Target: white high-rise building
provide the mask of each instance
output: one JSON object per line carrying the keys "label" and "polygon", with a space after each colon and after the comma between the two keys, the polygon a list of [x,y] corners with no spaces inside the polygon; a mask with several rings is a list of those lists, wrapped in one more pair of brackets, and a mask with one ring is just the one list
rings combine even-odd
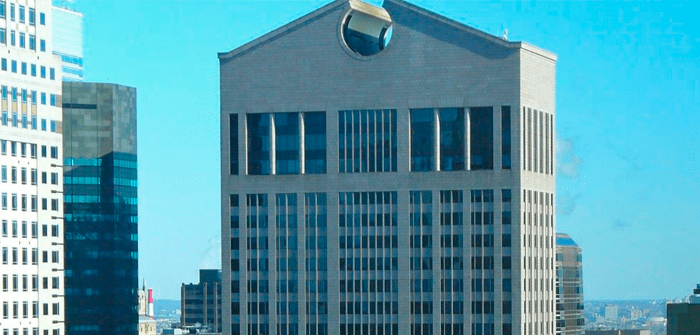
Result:
{"label": "white high-rise building", "polygon": [[71,7],[72,0],[66,1],[67,0],[58,1],[54,0],[52,11],[53,21],[52,29],[53,41],[53,53],[60,56],[62,64],[62,80],[67,81],[83,81],[83,14]]}
{"label": "white high-rise building", "polygon": [[229,52],[220,53],[222,193],[222,330],[223,334],[332,335],[548,335],[556,334],[555,277],[555,73],[556,55],[529,44],[493,36],[402,0],[384,0],[382,8],[353,0],[338,0]]}
{"label": "white high-rise building", "polygon": [[50,0],[0,0],[0,85],[1,89],[0,146],[0,217],[1,225],[0,246],[2,253],[0,272],[2,279],[0,297],[0,335],[60,335],[64,333],[64,264],[62,152],[61,69],[60,59],[52,53],[52,9]]}

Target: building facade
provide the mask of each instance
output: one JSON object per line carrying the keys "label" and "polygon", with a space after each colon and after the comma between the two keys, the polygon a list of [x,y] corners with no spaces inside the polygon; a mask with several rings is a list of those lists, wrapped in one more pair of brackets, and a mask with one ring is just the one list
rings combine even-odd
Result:
{"label": "building facade", "polygon": [[566,335],[583,335],[585,323],[582,266],[582,250],[573,240],[568,234],[557,233],[556,238],[556,270],[557,324],[557,334]]}
{"label": "building facade", "polygon": [[52,8],[52,14],[54,18],[54,23],[52,27],[52,33],[54,44],[53,53],[61,58],[62,66],[62,81],[83,81],[83,14],[68,6],[65,0],[54,4]]}
{"label": "building facade", "polygon": [[206,270],[202,269],[200,271],[198,284],[183,284],[181,290],[181,302],[182,306],[181,323],[182,328],[192,327],[199,324],[200,328],[207,329],[213,332],[221,333],[222,329],[221,300],[222,302],[221,270]]}
{"label": "building facade", "polygon": [[334,2],[230,52],[219,54],[221,86],[222,194],[223,334],[323,335],[327,334],[428,335],[555,334],[555,168],[554,164],[555,84],[556,55],[521,42],[508,42],[400,0],[385,0],[382,8],[352,0]]}
{"label": "building facade", "polygon": [[119,85],[75,82],[64,82],[63,91],[64,133],[63,149],[64,153],[65,246],[66,290],[66,334],[136,334],[138,325],[137,301],[138,297],[138,234],[136,107],[136,89]]}
{"label": "building facade", "polygon": [[51,3],[47,0],[0,0],[0,220],[1,228],[0,243],[1,255],[0,278],[0,335],[34,334],[64,334],[64,254],[62,180],[62,159],[61,74],[60,60],[53,56]]}
{"label": "building facade", "polygon": [[667,304],[667,335],[700,335],[700,285],[699,283],[686,303],[673,303]]}

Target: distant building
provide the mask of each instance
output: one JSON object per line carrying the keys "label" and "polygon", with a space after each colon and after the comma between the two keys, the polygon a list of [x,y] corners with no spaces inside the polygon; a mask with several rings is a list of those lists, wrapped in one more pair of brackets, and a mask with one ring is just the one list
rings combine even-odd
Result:
{"label": "distant building", "polygon": [[147,289],[144,282],[143,286],[138,295],[139,331],[138,335],[156,335],[157,322],[153,318],[154,314],[153,305],[154,302],[153,297],[153,289]]}
{"label": "distant building", "polygon": [[585,331],[585,335],[651,335],[650,330],[640,329],[636,329],[634,330],[589,330]]}
{"label": "distant building", "polygon": [[215,332],[221,332],[222,327],[221,320],[221,270],[206,270],[202,269],[200,272],[200,282],[197,284],[183,284],[181,292],[181,302],[182,306],[181,325],[183,329],[189,327],[199,324],[205,328],[209,328]]}
{"label": "distant building", "polygon": [[53,47],[53,54],[58,55],[62,63],[62,81],[83,81],[83,14],[66,5],[71,1],[54,1],[52,12],[54,19],[52,27]]}
{"label": "distant building", "polygon": [[120,85],[97,83],[63,82],[63,118],[64,186],[63,191],[65,219],[65,265],[66,335],[132,335],[138,332],[138,234],[136,108],[136,89]]}
{"label": "distant building", "polygon": [[557,234],[556,265],[557,274],[556,279],[557,288],[556,333],[563,335],[583,335],[585,323],[584,310],[583,282],[582,275],[582,249],[566,234]]}
{"label": "distant building", "polygon": [[617,305],[606,305],[604,309],[604,318],[607,320],[617,320],[618,316],[619,308]]}
{"label": "distant building", "polygon": [[699,283],[690,298],[688,303],[676,303],[667,305],[667,335],[700,335],[700,285]]}

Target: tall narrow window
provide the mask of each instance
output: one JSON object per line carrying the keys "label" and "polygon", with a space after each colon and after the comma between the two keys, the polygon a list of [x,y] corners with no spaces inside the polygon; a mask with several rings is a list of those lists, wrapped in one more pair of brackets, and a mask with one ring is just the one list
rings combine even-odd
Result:
{"label": "tall narrow window", "polygon": [[269,175],[271,172],[270,151],[271,147],[270,136],[270,114],[247,114],[248,144],[248,175]]}
{"label": "tall narrow window", "polygon": [[445,109],[440,109],[439,115],[440,121],[440,171],[461,171],[465,169],[465,145],[464,108],[447,108]]}
{"label": "tall narrow window", "polygon": [[339,111],[339,171],[347,173],[370,172],[383,172],[396,171],[397,165],[397,153],[396,110],[355,110],[351,111]]}
{"label": "tall narrow window", "polygon": [[434,153],[433,149],[435,141],[434,136],[434,109],[418,109],[411,111],[410,129],[411,137],[411,171],[429,171],[434,170]]}
{"label": "tall narrow window", "polygon": [[298,174],[300,171],[300,138],[299,113],[274,113],[275,145],[275,156],[276,174]]}
{"label": "tall narrow window", "polygon": [[326,112],[308,112],[304,114],[304,144],[305,150],[304,154],[305,164],[305,173],[310,174],[322,174],[326,173]]}
{"label": "tall narrow window", "polygon": [[506,170],[510,170],[512,168],[511,157],[511,115],[510,106],[501,106],[501,123],[502,145],[502,169]]}
{"label": "tall narrow window", "polygon": [[238,131],[238,114],[229,114],[229,122],[230,146],[229,150],[230,156],[230,175],[237,175],[239,172],[238,149],[238,138],[239,140]]}
{"label": "tall narrow window", "polygon": [[470,142],[471,154],[471,170],[493,170],[493,107],[478,107],[470,109],[470,132],[471,138]]}

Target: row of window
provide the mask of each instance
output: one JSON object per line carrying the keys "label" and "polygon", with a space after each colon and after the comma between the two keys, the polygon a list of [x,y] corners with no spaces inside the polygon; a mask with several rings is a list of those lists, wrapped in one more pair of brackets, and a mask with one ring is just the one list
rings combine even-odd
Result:
{"label": "row of window", "polygon": [[[0,168],[0,183],[7,183],[27,185],[28,183],[32,185],[37,185],[38,173],[37,169],[32,168],[28,171],[23,166],[19,170],[19,174],[17,167],[11,166],[9,170],[7,166],[3,165]],[[59,180],[57,171],[50,173],[50,183],[53,185],[59,185]],[[46,185],[49,181],[47,172],[42,172],[42,183]],[[8,175],[8,169],[10,173]]]}
{"label": "row of window", "polygon": [[[17,329],[19,328],[14,328],[13,330],[12,328],[12,333],[10,333],[10,329],[3,329],[3,335],[20,335],[20,329],[22,335],[29,335],[30,328],[29,330],[29,328]],[[39,329],[37,328],[33,328],[31,329],[32,335],[39,335]],[[53,329],[51,334],[54,335],[60,335],[60,329]],[[49,335],[49,330],[45,329],[43,333],[43,335]]]}
{"label": "row of window", "polygon": [[[48,79],[55,80],[56,76],[56,72],[54,68],[41,65],[38,65],[21,61],[19,62],[15,60],[9,60],[6,58],[0,58],[0,70],[5,72],[9,71],[12,73],[26,75],[33,77],[39,77],[46,80],[48,72]],[[37,96],[35,91],[32,95],[32,103],[37,105]],[[0,39],[2,39],[4,29],[0,28]],[[15,93],[13,96],[13,101],[17,101]],[[7,99],[6,94],[3,94],[3,99]],[[27,103],[26,98],[22,102]],[[33,37],[29,40],[33,42]],[[45,105],[46,98],[43,99]],[[45,98],[46,94],[42,93]]]}
{"label": "row of window", "polygon": [[[5,126],[11,126],[17,128],[30,129],[34,130],[38,130],[39,126],[37,116],[33,113],[30,120],[29,117],[25,112],[21,116],[21,120],[18,112],[13,112],[11,116],[9,116],[7,111],[3,111],[0,117],[0,125]],[[42,117],[41,122],[41,131],[59,132],[58,127],[59,121],[43,119]]]}
{"label": "row of window", "polygon": [[[10,302],[3,302],[3,319],[11,319],[9,318],[17,319],[21,318],[26,319],[30,318],[29,309],[29,301],[22,301],[22,313],[20,314],[19,302],[15,300],[12,304],[12,309],[10,310]],[[32,309],[31,318],[39,318],[39,303],[35,301],[32,304]],[[60,303],[52,303],[51,315],[60,315]],[[43,315],[49,315],[49,304],[43,304]]]}
{"label": "row of window", "polygon": [[[493,129],[494,107],[477,107],[471,108],[414,109],[410,111],[410,171],[445,171],[490,170],[494,169],[494,133]],[[247,175],[326,173],[326,112],[308,112],[304,113],[277,113],[245,114],[247,141]],[[397,109],[380,110],[342,110],[338,112],[338,156],[340,173],[397,172]],[[502,142],[501,152],[502,169],[511,170],[511,118],[509,106],[502,106],[501,110]],[[238,149],[238,114],[229,114],[230,138],[230,175],[239,174]]]}
{"label": "row of window", "polygon": [[[9,12],[9,18],[11,22],[15,22],[18,18],[19,23],[27,23],[27,19],[29,25],[34,26],[36,25],[36,12],[35,8],[31,7],[25,7],[25,5],[17,5],[11,2],[8,10],[5,0],[0,0],[0,18],[6,18],[7,12]],[[46,18],[45,13],[41,12],[39,14],[39,25],[45,25]]]}
{"label": "row of window", "polygon": [[[20,292],[20,277],[16,274],[12,275],[12,283],[10,288],[10,276],[6,274],[2,274],[2,292]],[[22,292],[29,292],[29,275],[22,275],[21,279],[22,285]],[[31,289],[34,293],[39,290],[38,277],[37,275],[31,275]],[[60,277],[51,277],[51,289],[60,289]],[[47,290],[49,289],[49,277],[43,277],[43,284],[42,289]]]}
{"label": "row of window", "polygon": [[[2,220],[1,225],[2,237],[8,237],[17,238],[21,236],[21,238],[28,238],[29,234],[28,229],[31,229],[31,238],[38,238],[38,226],[36,222],[32,222],[30,227],[26,221],[22,221],[21,224],[17,221],[11,221],[11,227],[8,220]],[[59,237],[59,225],[51,225],[51,237]],[[43,223],[42,228],[42,236],[46,238],[49,234],[49,226]]]}
{"label": "row of window", "polygon": [[[8,193],[2,193],[0,196],[0,209],[5,210],[20,211],[27,212],[25,211],[38,212],[38,197],[34,195],[18,194],[13,193],[8,195]],[[51,204],[50,211],[59,211],[59,199],[51,199]],[[49,210],[49,203],[47,198],[42,198],[41,210]]]}
{"label": "row of window", "polygon": [[[35,159],[37,158],[37,152],[38,146],[35,144],[13,141],[4,140],[0,140],[0,155],[5,156],[10,155],[13,157],[17,157],[18,155],[23,158],[25,158],[29,155],[30,158]],[[50,148],[50,158],[54,159],[58,159],[58,147],[54,146],[48,147],[42,144],[41,149],[41,158],[47,158],[48,153]]]}
{"label": "row of window", "polygon": [[[10,30],[9,35],[9,46],[18,46],[21,48],[26,48],[30,50],[37,51],[36,36],[33,34],[27,34],[21,31],[18,33],[14,30]],[[0,44],[8,45],[8,34],[5,28],[0,28]],[[39,44],[39,50],[42,52],[46,52],[46,42],[44,39],[40,39]]]}
{"label": "row of window", "polygon": [[[10,265],[8,264],[16,265],[20,265],[20,252],[21,254],[21,265],[29,265],[29,250],[26,248],[12,248],[11,253],[7,247],[2,247],[2,265]],[[31,249],[31,265],[38,265],[38,249],[33,248],[35,249]],[[52,251],[51,263],[59,263],[59,251]],[[48,255],[48,251],[42,251],[42,259],[43,263],[49,263]]]}

